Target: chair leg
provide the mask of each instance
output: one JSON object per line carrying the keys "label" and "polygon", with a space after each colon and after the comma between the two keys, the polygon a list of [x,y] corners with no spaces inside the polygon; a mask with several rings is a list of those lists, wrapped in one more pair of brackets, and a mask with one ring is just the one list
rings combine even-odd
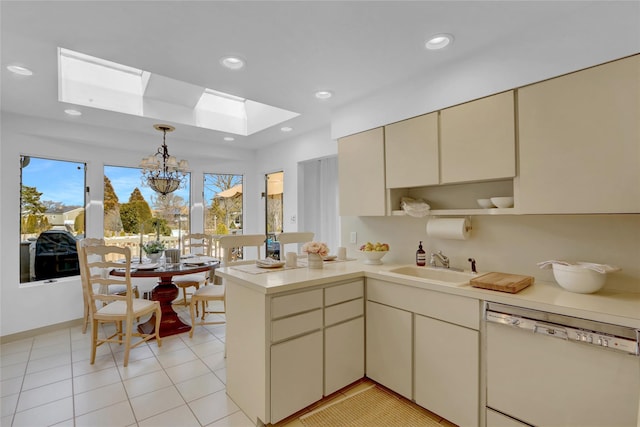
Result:
{"label": "chair leg", "polygon": [[190,304],[190,309],[191,325],[191,329],[189,333],[189,337],[192,338],[193,336],[194,331],[196,324],[195,326],[194,305],[195,305],[197,310],[197,300],[193,295]]}
{"label": "chair leg", "polygon": [[156,306],[156,320],[155,331],[154,333],[158,347],[161,347],[162,343],[162,340],[159,334],[162,313],[160,305],[161,304],[157,301],[155,302]]}
{"label": "chair leg", "polygon": [[132,331],[133,325],[133,321],[128,319],[126,323],[125,332],[125,347],[124,362],[123,366],[127,368],[131,344]]}
{"label": "chair leg", "polygon": [[94,319],[92,319],[92,326],[91,330],[92,336],[92,340],[91,357],[90,364],[94,364],[95,362],[96,352],[98,333],[98,321]]}
{"label": "chair leg", "polygon": [[187,296],[186,287],[182,287],[183,295],[183,303],[186,308],[187,305]]}
{"label": "chair leg", "polygon": [[83,321],[82,333],[84,334],[86,333],[89,321],[89,313],[90,309],[88,304],[85,304],[84,308]]}

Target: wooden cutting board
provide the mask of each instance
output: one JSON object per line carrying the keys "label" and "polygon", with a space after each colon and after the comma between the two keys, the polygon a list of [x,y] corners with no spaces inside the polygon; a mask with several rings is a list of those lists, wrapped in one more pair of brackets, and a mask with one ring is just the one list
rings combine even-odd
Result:
{"label": "wooden cutting board", "polygon": [[534,283],[534,277],[495,272],[491,272],[470,280],[470,285],[474,287],[505,292],[512,293],[516,293]]}

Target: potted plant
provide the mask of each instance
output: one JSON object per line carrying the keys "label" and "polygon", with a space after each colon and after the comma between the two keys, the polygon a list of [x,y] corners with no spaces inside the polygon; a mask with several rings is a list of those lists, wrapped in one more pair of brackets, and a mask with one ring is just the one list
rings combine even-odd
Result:
{"label": "potted plant", "polygon": [[157,262],[162,255],[163,252],[166,248],[163,242],[157,240],[148,242],[142,246],[143,249],[147,255],[148,258],[153,262]]}

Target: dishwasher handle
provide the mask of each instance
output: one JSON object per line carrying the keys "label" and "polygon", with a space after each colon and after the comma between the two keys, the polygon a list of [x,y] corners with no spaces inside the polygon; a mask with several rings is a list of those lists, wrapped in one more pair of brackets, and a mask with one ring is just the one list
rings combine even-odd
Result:
{"label": "dishwasher handle", "polygon": [[538,322],[534,325],[534,333],[556,338],[567,340],[569,339],[567,329],[555,325],[551,325]]}

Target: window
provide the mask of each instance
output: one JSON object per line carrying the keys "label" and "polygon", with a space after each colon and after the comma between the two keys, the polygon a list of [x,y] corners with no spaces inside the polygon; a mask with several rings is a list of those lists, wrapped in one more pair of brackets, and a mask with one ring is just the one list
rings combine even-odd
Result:
{"label": "window", "polygon": [[180,189],[163,197],[153,191],[143,183],[141,169],[137,168],[110,166],[104,166],[104,236],[107,243],[123,247],[131,247],[133,257],[146,256],[142,253],[141,242],[145,244],[151,241],[159,240],[164,243],[166,248],[180,248],[182,235],[189,232],[190,226],[189,210],[190,202],[190,176],[184,189]]}
{"label": "window", "polygon": [[243,176],[230,174],[204,174],[204,201],[205,205],[204,214],[204,225],[205,233],[214,235],[242,233],[243,223]]}
{"label": "window", "polygon": [[85,164],[81,163],[25,156],[21,156],[20,237],[20,283],[45,280],[54,282],[56,278],[79,275],[79,265],[75,244],[76,238],[84,236],[85,224]]}

